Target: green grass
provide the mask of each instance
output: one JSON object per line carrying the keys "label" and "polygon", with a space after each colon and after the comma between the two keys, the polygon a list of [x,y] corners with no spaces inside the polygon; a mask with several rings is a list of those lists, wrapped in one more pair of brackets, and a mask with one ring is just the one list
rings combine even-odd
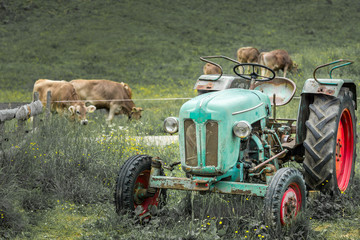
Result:
{"label": "green grass", "polygon": [[[349,1],[298,1],[290,3],[286,1],[241,1],[228,1],[221,3],[214,1],[89,1],[84,0],[66,1],[59,1],[28,0],[16,1],[2,0],[7,9],[0,8],[0,73],[1,89],[22,89],[26,92],[31,92],[34,81],[40,78],[58,79],[93,78],[102,78],[127,82],[134,88],[135,92],[142,87],[152,86],[163,91],[164,95],[192,96],[191,89],[196,78],[201,74],[203,65],[198,56],[220,54],[235,58],[236,50],[240,47],[251,45],[265,51],[282,48],[287,50],[299,65],[301,73],[289,76],[295,80],[300,88],[305,79],[312,77],[312,72],[315,66],[340,58],[359,60],[359,42],[360,31],[356,26],[356,17],[360,4]],[[359,72],[355,66],[337,71],[355,80]]]}
{"label": "green grass", "polygon": [[[357,25],[360,3],[348,0],[258,1],[177,1],[56,0],[52,1],[38,0],[1,0],[0,9],[0,102],[30,102],[34,82],[40,78],[72,80],[76,78],[95,79],[107,79],[129,83],[132,89],[136,105],[145,108],[142,120],[138,122],[128,122],[126,118],[116,118],[111,126],[106,126],[104,113],[99,112],[89,115],[90,123],[87,127],[72,124],[56,115],[35,134],[25,138],[12,132],[17,124],[14,120],[6,124],[7,132],[1,145],[3,149],[11,147],[16,149],[15,153],[0,161],[0,237],[19,239],[152,239],[207,239],[224,238],[271,239],[273,233],[262,224],[262,201],[258,199],[234,198],[207,196],[196,200],[194,208],[197,214],[192,220],[186,201],[182,200],[187,195],[181,192],[171,191],[168,204],[161,215],[148,225],[140,225],[127,216],[116,216],[112,202],[116,176],[121,164],[131,155],[142,153],[160,157],[168,162],[177,161],[179,157],[178,145],[174,143],[166,147],[153,146],[137,141],[133,136],[162,135],[162,123],[165,117],[178,115],[179,108],[186,100],[149,101],[156,98],[185,98],[197,96],[193,88],[197,78],[202,72],[203,63],[198,56],[221,54],[234,58],[238,47],[253,46],[262,51],[285,48],[299,67],[299,73],[290,73],[288,77],[297,82],[297,97],[305,80],[312,77],[312,72],[317,65],[341,58],[356,60],[354,65],[334,71],[334,78],[351,78],[358,84],[360,47],[359,43],[360,29]],[[309,239],[355,239],[359,234],[360,201],[357,188],[355,194],[341,197],[341,202],[320,198],[309,205],[309,211],[304,217],[310,219],[310,228],[305,224],[289,231],[294,238],[303,231],[309,230]],[[288,106],[278,108],[277,116],[296,118],[298,102],[295,98]],[[221,206],[222,212],[215,212],[207,206]],[[223,63],[226,72],[231,73],[230,64]],[[324,69],[318,75],[324,78],[328,75]],[[358,160],[355,175],[359,176],[360,165]],[[179,176],[183,173],[177,169],[172,174]]]}

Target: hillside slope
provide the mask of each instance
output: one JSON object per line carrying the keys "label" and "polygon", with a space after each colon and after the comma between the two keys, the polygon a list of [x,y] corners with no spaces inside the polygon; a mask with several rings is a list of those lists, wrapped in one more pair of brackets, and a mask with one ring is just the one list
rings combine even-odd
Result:
{"label": "hillside slope", "polygon": [[[103,0],[99,1],[81,0],[59,0],[55,1],[37,0],[2,0],[0,7],[0,81],[1,89],[11,89],[20,86],[26,91],[31,91],[33,83],[39,78],[59,79],[90,78],[103,78],[127,82],[134,86],[160,85],[165,88],[181,87],[191,90],[194,82],[201,70],[203,64],[198,56],[220,54],[235,58],[236,48],[252,45],[264,51],[280,48],[288,50],[302,70],[298,75],[292,77],[297,81],[311,76],[311,72],[316,65],[339,58],[347,58],[358,59],[360,30],[356,25],[360,19],[360,2],[347,0],[291,1],[237,1],[233,0],[224,2],[199,0],[153,1],[128,1]],[[348,74],[357,75],[358,71],[353,68]]]}

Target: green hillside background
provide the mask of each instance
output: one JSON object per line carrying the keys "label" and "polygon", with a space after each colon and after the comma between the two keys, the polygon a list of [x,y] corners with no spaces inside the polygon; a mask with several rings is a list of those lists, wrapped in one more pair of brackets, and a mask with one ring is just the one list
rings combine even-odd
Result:
{"label": "green hillside background", "polygon": [[[33,84],[37,79],[44,78],[57,80],[86,79],[106,79],[128,83],[132,89],[136,105],[144,108],[142,120],[129,122],[124,118],[116,118],[111,125],[106,125],[104,113],[97,111],[89,117],[89,126],[79,126],[54,115],[29,138],[13,133],[18,124],[13,121],[5,125],[6,135],[0,143],[1,150],[10,148],[14,150],[10,158],[0,158],[0,238],[11,239],[253,239],[275,239],[276,234],[263,225],[262,199],[243,197],[238,198],[195,195],[194,204],[190,208],[194,214],[189,214],[189,201],[182,200],[190,196],[180,191],[168,191],[168,204],[150,224],[142,225],[129,216],[119,216],[115,213],[113,199],[117,173],[126,159],[135,154],[147,154],[159,157],[169,163],[179,160],[179,146],[176,142],[165,147],[146,144],[133,136],[163,135],[162,122],[166,116],[176,116],[184,99],[173,101],[148,101],[152,98],[189,98],[198,94],[192,89],[205,64],[198,57],[209,55],[224,55],[235,59],[238,47],[253,46],[262,51],[285,49],[299,66],[299,71],[286,76],[297,83],[297,97],[306,79],[311,78],[316,66],[341,58],[355,60],[353,65],[333,71],[333,78],[351,78],[359,86],[360,27],[360,1],[342,0],[261,0],[231,0],[225,1],[199,0],[0,0],[0,103],[31,101]],[[308,220],[289,229],[287,239],[301,239],[305,235],[312,239],[357,239],[360,234],[360,206],[359,161],[356,162],[355,190],[334,200],[327,196],[321,196],[310,201],[303,217]],[[277,109],[277,117],[296,117],[298,100],[294,99],[289,105]],[[226,73],[231,73],[231,64],[221,61]],[[183,172],[176,168],[170,176],[182,176]],[[319,77],[328,78],[326,69],[319,71]],[[25,126],[31,128],[33,124],[29,123]]]}
{"label": "green hillside background", "polygon": [[[142,93],[147,95],[158,94],[165,96],[176,94],[186,97],[194,95],[192,88],[196,79],[202,72],[203,63],[199,60],[199,56],[210,55],[225,55],[235,59],[238,47],[253,46],[262,51],[286,49],[299,66],[299,73],[290,77],[297,82],[300,89],[306,79],[312,77],[312,71],[317,65],[341,58],[359,60],[360,16],[360,2],[347,0],[289,1],[282,0],[272,1],[183,1],[150,1],[104,0],[100,1],[80,0],[20,0],[14,1],[2,0],[0,10],[0,82],[2,91],[19,90],[30,92],[35,81],[40,78],[71,80],[77,78],[102,78],[129,83],[135,94],[141,94],[141,87],[156,89],[157,93]],[[345,71],[347,77],[357,78],[360,71],[355,65],[349,69],[338,71],[339,75]],[[0,100],[25,100],[22,94],[2,94]]]}

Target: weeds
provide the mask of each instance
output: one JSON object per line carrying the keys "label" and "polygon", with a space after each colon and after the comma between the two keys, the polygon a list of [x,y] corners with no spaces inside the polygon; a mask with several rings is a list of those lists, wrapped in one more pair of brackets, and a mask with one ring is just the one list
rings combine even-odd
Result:
{"label": "weeds", "polygon": [[[179,160],[179,151],[177,142],[166,146],[159,146],[145,142],[143,138],[148,129],[157,124],[150,121],[129,122],[124,118],[115,118],[112,128],[103,123],[103,113],[95,113],[91,118],[90,124],[84,127],[71,122],[54,114],[50,119],[42,121],[37,130],[26,138],[15,135],[7,142],[3,144],[3,148],[13,146],[16,150],[13,154],[1,159],[0,183],[1,213],[1,236],[29,235],[36,236],[43,233],[47,228],[42,224],[53,214],[66,217],[75,216],[83,221],[80,232],[86,238],[102,238],[106,236],[122,239],[144,239],[149,237],[159,239],[188,239],[227,238],[270,239],[276,236],[279,240],[288,235],[292,239],[313,238],[320,234],[309,225],[321,226],[324,222],[340,220],[349,221],[359,215],[358,178],[354,185],[354,190],[338,199],[332,200],[326,196],[321,196],[309,204],[309,211],[304,213],[299,224],[295,224],[280,236],[262,223],[263,203],[261,198],[220,195],[201,195],[178,191],[168,191],[168,203],[149,224],[142,225],[127,216],[116,216],[113,204],[113,197],[116,176],[122,163],[129,157],[135,154],[147,154],[159,157],[168,164]],[[165,173],[172,176],[184,176],[180,165],[170,172]],[[7,130],[13,129],[13,124],[6,125]],[[51,224],[59,224],[51,217]],[[95,218],[91,209],[97,209]],[[142,123],[142,128],[133,127]],[[75,229],[66,234],[79,231]],[[165,114],[160,112],[160,119]],[[13,144],[22,141],[21,145]],[[30,227],[29,222],[36,227]],[[92,216],[89,220],[86,215]]]}

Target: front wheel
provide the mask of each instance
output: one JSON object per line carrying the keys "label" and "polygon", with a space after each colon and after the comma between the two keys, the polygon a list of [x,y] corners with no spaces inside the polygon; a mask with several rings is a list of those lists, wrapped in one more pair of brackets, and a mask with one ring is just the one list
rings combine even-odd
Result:
{"label": "front wheel", "polygon": [[297,169],[291,168],[282,168],[276,172],[271,181],[267,190],[265,198],[265,223],[270,226],[276,229],[281,229],[283,226],[288,225],[293,221],[294,221],[299,212],[305,209],[306,203],[306,188],[305,183],[301,174]]}
{"label": "front wheel", "polygon": [[149,185],[152,157],[145,155],[136,155],[129,158],[120,169],[116,184],[115,201],[116,210],[118,214],[125,211],[129,211],[142,218],[148,218],[156,212],[156,210],[164,205],[166,200],[166,189],[150,189]]}

